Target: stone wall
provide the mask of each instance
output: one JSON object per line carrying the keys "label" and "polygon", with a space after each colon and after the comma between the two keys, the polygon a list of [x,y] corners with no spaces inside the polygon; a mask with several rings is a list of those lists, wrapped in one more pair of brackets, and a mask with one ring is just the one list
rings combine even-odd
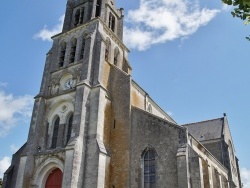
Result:
{"label": "stone wall", "polygon": [[189,148],[189,162],[190,178],[190,183],[192,188],[201,188],[201,187],[203,184],[203,177],[201,172],[202,168],[202,166],[200,164],[200,159],[199,155],[195,152],[194,151],[190,146]]}
{"label": "stone wall", "polygon": [[177,166],[177,160],[176,156],[179,145],[179,139],[178,141],[180,127],[176,125],[163,120],[151,114],[134,107],[132,107],[131,118],[131,140],[130,144],[131,150],[130,175],[131,180],[130,185],[131,188],[135,188],[142,187],[143,178],[142,167],[142,155],[143,151],[147,148],[153,148],[157,154],[156,159],[156,187],[178,187]]}
{"label": "stone wall", "polygon": [[129,176],[130,168],[129,170],[130,152],[130,135],[131,131],[130,122],[130,102],[131,80],[130,76],[125,73],[113,65],[111,68],[110,80],[110,84],[111,88],[110,94],[112,109],[113,118],[113,122],[111,125],[109,143],[108,147],[110,150],[111,157],[110,164],[110,187],[119,188],[123,187],[124,188],[129,188]]}

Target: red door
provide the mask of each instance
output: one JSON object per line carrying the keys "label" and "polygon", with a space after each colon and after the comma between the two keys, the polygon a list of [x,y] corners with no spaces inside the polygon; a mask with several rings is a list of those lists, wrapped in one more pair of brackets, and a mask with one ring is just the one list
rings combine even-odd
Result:
{"label": "red door", "polygon": [[60,169],[56,168],[58,169],[53,170],[48,177],[46,183],[45,188],[61,188],[62,186],[62,177],[63,175]]}

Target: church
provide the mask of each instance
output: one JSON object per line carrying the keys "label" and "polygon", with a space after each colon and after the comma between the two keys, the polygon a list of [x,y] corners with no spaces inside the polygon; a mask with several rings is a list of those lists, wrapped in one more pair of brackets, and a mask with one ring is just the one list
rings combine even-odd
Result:
{"label": "church", "polygon": [[230,132],[226,114],[219,118],[183,125],[179,125],[151,99],[147,92],[132,79],[132,68],[128,61],[129,49],[123,44],[123,26],[124,16],[122,7],[117,10],[115,0],[68,0],[62,32],[52,37],[53,43],[51,48],[46,55],[46,59],[40,91],[35,99],[27,142],[13,155],[11,165],[4,174],[3,188],[242,188],[238,161]]}

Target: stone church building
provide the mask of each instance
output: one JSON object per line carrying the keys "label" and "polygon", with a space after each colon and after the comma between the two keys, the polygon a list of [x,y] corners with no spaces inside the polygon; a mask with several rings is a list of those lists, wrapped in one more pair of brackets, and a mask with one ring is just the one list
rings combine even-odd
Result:
{"label": "stone church building", "polygon": [[27,141],[13,156],[11,165],[5,173],[3,183],[4,188],[162,188],[241,188],[239,167],[226,115],[220,118],[184,125],[179,125],[151,99],[149,95],[132,79],[131,74],[132,69],[128,60],[129,49],[123,44],[123,9],[116,9],[115,0],[68,0],[63,28],[62,32],[52,37],[53,41],[52,47],[47,54],[43,76],[39,94],[35,98],[29,133]]}

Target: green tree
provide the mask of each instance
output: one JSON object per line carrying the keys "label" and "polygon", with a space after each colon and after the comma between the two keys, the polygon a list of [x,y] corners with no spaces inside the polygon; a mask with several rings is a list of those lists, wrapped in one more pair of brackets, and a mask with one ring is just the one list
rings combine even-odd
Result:
{"label": "green tree", "polygon": [[2,188],[2,178],[0,178],[0,188]]}
{"label": "green tree", "polygon": [[[250,23],[250,0],[222,0],[224,4],[231,5],[235,7],[231,13],[233,17],[237,17],[241,19],[242,20],[244,20],[244,22],[246,25]],[[245,37],[250,41],[250,36],[249,37]]]}

